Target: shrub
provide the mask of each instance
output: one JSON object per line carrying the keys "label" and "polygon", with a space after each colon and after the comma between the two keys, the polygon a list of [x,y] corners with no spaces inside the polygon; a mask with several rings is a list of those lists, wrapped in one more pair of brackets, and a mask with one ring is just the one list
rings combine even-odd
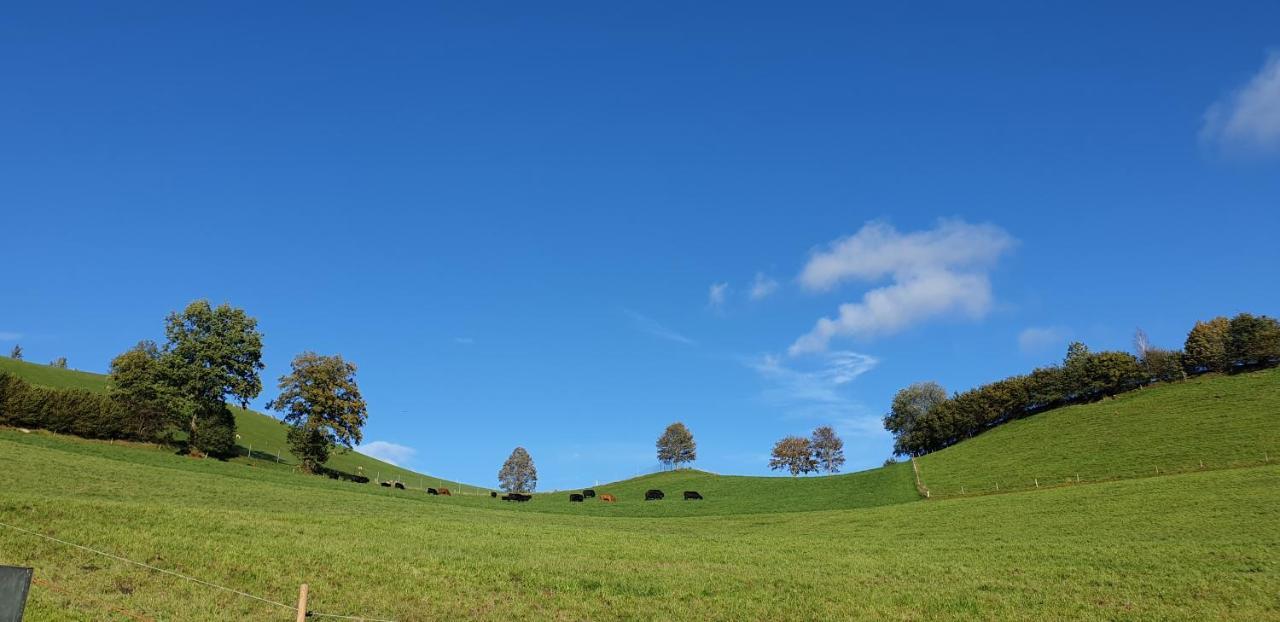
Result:
{"label": "shrub", "polygon": [[1280,362],[1280,322],[1267,316],[1256,316],[1246,313],[1241,313],[1231,319],[1228,325],[1226,342],[1227,356],[1232,366],[1248,369],[1272,366]]}
{"label": "shrub", "polygon": [[1171,382],[1186,379],[1184,355],[1179,351],[1149,348],[1143,354],[1141,363],[1144,371],[1151,380],[1163,382]]}

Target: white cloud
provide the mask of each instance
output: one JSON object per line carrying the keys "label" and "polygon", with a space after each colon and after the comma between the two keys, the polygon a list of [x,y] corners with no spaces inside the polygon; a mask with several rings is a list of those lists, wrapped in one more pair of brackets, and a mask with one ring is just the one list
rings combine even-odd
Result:
{"label": "white cloud", "polygon": [[751,367],[774,384],[773,388],[766,392],[766,396],[777,402],[817,402],[838,404],[846,402],[847,398],[839,392],[839,388],[874,368],[879,363],[875,357],[851,351],[833,351],[825,353],[817,367],[805,369],[788,366],[777,355],[766,355],[750,363]]}
{"label": "white cloud", "polygon": [[758,272],[751,287],[749,295],[752,300],[760,300],[767,297],[772,294],[778,289],[779,283],[774,279],[766,275],[762,272]]}
{"label": "white cloud", "polygon": [[12,341],[21,339],[24,335],[22,333],[14,332],[0,332],[0,341]]}
{"label": "white cloud", "polygon": [[1260,71],[1245,85],[1227,97],[1211,105],[1205,114],[1200,136],[1206,142],[1216,143],[1229,150],[1243,152],[1264,152],[1280,149],[1280,53],[1272,53]]}
{"label": "white cloud", "polygon": [[729,285],[726,281],[719,283],[714,283],[709,287],[708,294],[708,305],[713,308],[718,309],[722,307],[726,299]]}
{"label": "white cloud", "polygon": [[625,309],[621,310],[630,318],[635,326],[639,329],[654,336],[671,341],[688,345],[696,345],[696,341],[665,326],[655,320],[637,312],[629,309]]}
{"label": "white cloud", "polygon": [[840,432],[860,436],[877,436],[884,433],[879,417],[868,412],[863,405],[847,393],[848,386],[858,377],[874,368],[879,363],[875,357],[850,351],[835,351],[826,353],[814,363],[803,367],[788,365],[777,355],[769,355],[747,362],[768,384],[762,395],[764,400],[780,408],[788,418],[815,420],[834,424]]}
{"label": "white cloud", "polygon": [[356,449],[358,452],[394,465],[403,467],[415,457],[417,451],[410,447],[384,441],[373,441],[359,445]]}
{"label": "white cloud", "polygon": [[792,355],[824,351],[832,339],[838,337],[870,337],[894,333],[933,317],[954,314],[975,319],[984,316],[991,308],[993,298],[988,273],[998,258],[1013,247],[1016,241],[1002,229],[993,225],[973,225],[957,220],[941,220],[934,229],[903,234],[884,222],[869,222],[855,234],[832,242],[827,248],[814,252],[799,277],[801,284],[811,290],[828,290],[845,281],[854,280],[873,282],[888,278],[892,283],[866,292],[859,302],[841,304],[836,318],[821,318],[809,333],[796,340],[789,351]]}
{"label": "white cloud", "polygon": [[1061,327],[1028,327],[1020,332],[1017,339],[1019,348],[1024,354],[1033,354],[1043,352],[1047,349],[1065,344],[1069,331]]}

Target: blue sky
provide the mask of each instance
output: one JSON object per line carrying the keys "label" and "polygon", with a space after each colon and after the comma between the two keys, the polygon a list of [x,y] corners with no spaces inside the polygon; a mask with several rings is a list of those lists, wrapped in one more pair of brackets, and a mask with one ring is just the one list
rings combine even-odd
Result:
{"label": "blue sky", "polygon": [[142,338],[160,339],[163,315],[197,298],[231,302],[257,316],[266,339],[265,403],[296,352],[340,353],[355,362],[371,414],[365,437],[372,451],[427,472],[488,485],[513,446],[529,448],[546,489],[623,478],[655,467],[653,442],[668,422],[683,420],[696,436],[702,469],[728,473],[763,474],[773,440],[830,422],[844,435],[850,470],[880,465],[891,446],[878,421],[895,390],[915,380],[936,380],[955,391],[1057,360],[1070,338],[1101,348],[1126,348],[1139,325],[1160,345],[1177,346],[1194,320],[1244,310],[1280,314],[1280,30],[1280,6],[1273,2],[1132,5],[859,7],[851,4],[493,4],[440,8],[398,3],[216,3],[14,5],[0,22],[0,202],[6,274],[0,293],[0,348],[21,342],[30,361],[66,356],[73,367],[105,372],[110,358]]}

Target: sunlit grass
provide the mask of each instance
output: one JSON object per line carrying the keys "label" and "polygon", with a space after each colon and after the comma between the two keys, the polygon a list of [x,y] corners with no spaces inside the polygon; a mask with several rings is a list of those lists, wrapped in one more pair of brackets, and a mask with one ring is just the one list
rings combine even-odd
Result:
{"label": "sunlit grass", "polygon": [[[907,619],[1276,619],[1280,572],[1280,466],[1229,470],[985,497],[844,510],[693,517],[597,517],[529,511],[498,511],[479,498],[442,499],[238,465],[182,458],[143,448],[124,448],[0,430],[0,470],[11,476],[0,492],[0,520],[287,602],[304,580],[312,586],[314,610],[408,620],[461,619],[615,619],[796,620],[870,618]],[[0,562],[35,566],[46,585],[33,588],[30,620],[112,619],[111,606],[159,619],[292,619],[282,610],[0,528]]]}

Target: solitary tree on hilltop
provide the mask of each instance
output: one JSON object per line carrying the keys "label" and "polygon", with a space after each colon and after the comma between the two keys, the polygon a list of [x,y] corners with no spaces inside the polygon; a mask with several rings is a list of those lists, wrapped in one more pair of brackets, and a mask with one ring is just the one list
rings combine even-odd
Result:
{"label": "solitary tree on hilltop", "polygon": [[773,470],[787,470],[794,476],[815,471],[817,467],[813,454],[811,442],[806,438],[795,436],[788,436],[778,441],[773,448],[769,467]]}
{"label": "solitary tree on hilltop", "polygon": [[537,473],[530,454],[522,447],[516,447],[501,468],[498,475],[499,485],[501,489],[508,492],[529,493],[536,489]]}
{"label": "solitary tree on hilltop", "polygon": [[843,451],[843,442],[831,426],[820,426],[813,431],[811,441],[813,455],[817,468],[835,474],[845,462]]}
{"label": "solitary tree on hilltop", "polygon": [[66,357],[59,357],[51,362],[50,366],[55,368],[66,369],[68,365]]}
{"label": "solitary tree on hilltop", "polygon": [[311,352],[304,352],[293,359],[291,372],[279,379],[280,395],[268,403],[267,407],[283,413],[285,422],[291,426],[287,437],[292,452],[301,460],[303,469],[308,472],[317,472],[328,459],[332,448],[339,446],[351,449],[362,440],[362,428],[367,419],[367,408],[355,380],[356,366],[344,360],[340,355],[324,356]]}
{"label": "solitary tree on hilltop", "polygon": [[16,360],[23,360],[23,352],[22,348],[19,344],[15,344],[11,350],[10,358]]}
{"label": "solitary tree on hilltop", "polygon": [[656,443],[658,460],[663,464],[670,465],[678,468],[680,464],[696,461],[696,445],[691,433],[683,423],[677,422],[668,426]]}
{"label": "solitary tree on hilltop", "polygon": [[229,455],[235,444],[235,419],[226,405],[226,399],[234,399],[244,407],[262,391],[259,371],[265,367],[261,361],[262,335],[257,329],[257,321],[242,310],[224,303],[215,308],[206,299],[190,303],[181,313],[171,313],[166,320],[166,343],[163,359],[165,379],[190,405],[185,409],[183,427],[187,428],[192,446],[205,452],[217,455]]}

